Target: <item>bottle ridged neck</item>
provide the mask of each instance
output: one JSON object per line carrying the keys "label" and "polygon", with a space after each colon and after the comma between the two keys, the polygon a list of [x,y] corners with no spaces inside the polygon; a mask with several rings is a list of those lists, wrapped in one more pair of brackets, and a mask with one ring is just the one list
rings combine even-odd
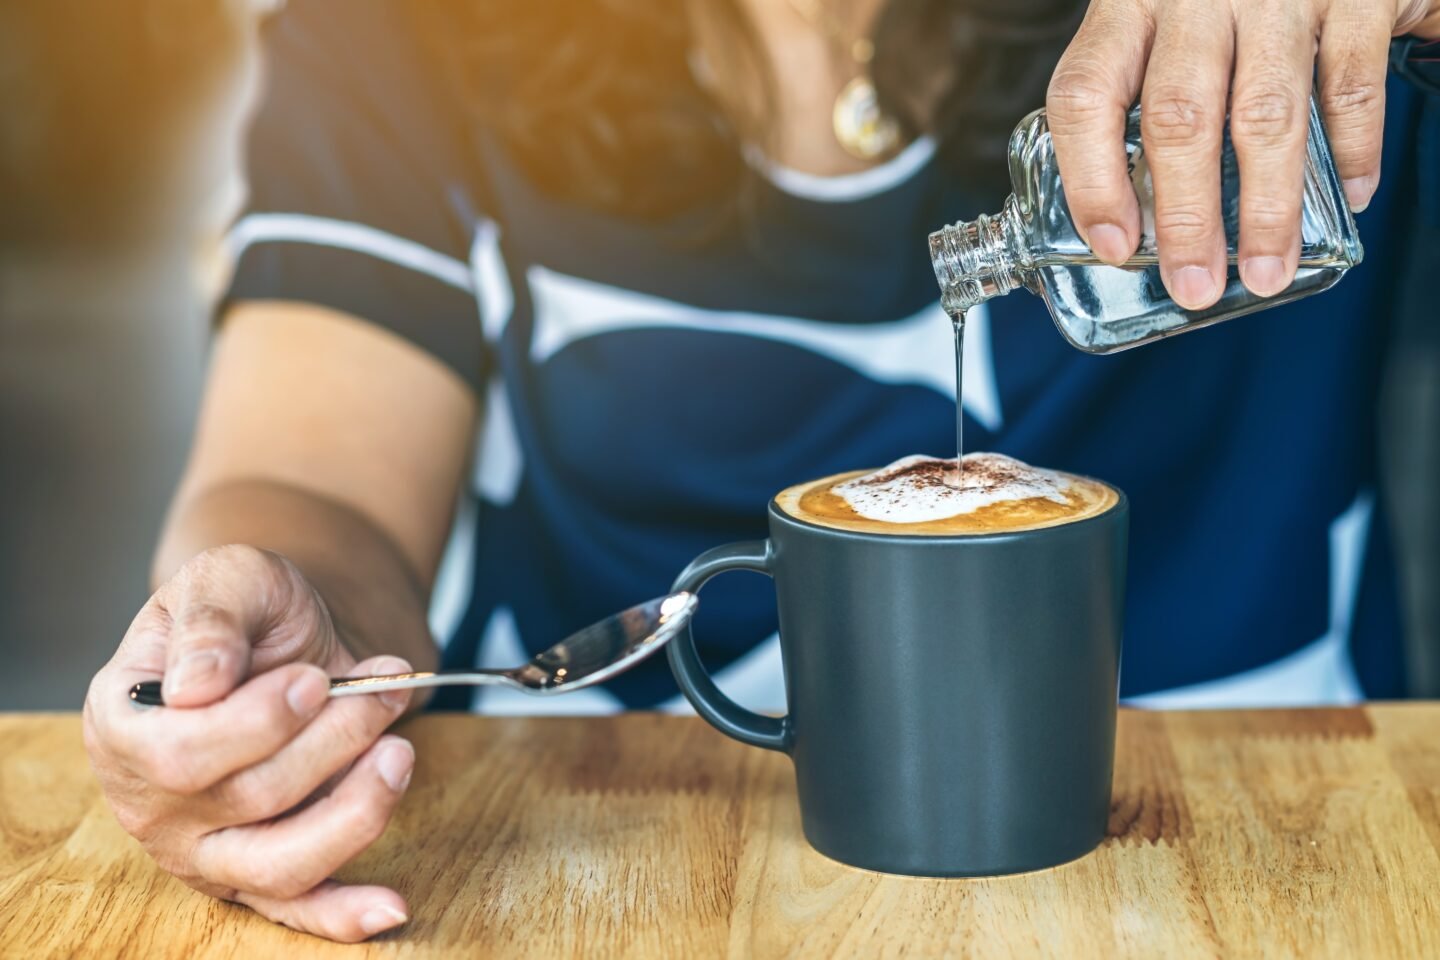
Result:
{"label": "bottle ridged neck", "polygon": [[933,268],[942,293],[941,303],[946,312],[955,315],[992,298],[1010,293],[1023,284],[1018,216],[1015,201],[1011,196],[1001,213],[993,216],[982,215],[973,221],[956,223],[933,233],[929,239]]}

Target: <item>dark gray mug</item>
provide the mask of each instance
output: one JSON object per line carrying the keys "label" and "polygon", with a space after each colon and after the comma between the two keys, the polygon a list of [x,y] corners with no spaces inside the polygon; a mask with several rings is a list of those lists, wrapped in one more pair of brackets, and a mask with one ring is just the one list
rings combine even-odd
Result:
{"label": "dark gray mug", "polygon": [[668,659],[679,685],[698,713],[725,734],[746,743],[788,753],[794,762],[804,835],[818,851],[846,864],[891,873],[927,876],[997,875],[1054,866],[1090,852],[1105,836],[1110,800],[1121,644],[1128,508],[1124,493],[1107,512],[1078,522],[1021,532],[963,536],[889,536],[832,529],[801,521],[769,505],[770,540],[720,546],[701,555],[676,579],[675,590],[697,591],[709,578],[731,569],[769,574],[776,585],[788,712],[782,719],[752,713],[723,695],[704,670],[688,630],[669,644]]}

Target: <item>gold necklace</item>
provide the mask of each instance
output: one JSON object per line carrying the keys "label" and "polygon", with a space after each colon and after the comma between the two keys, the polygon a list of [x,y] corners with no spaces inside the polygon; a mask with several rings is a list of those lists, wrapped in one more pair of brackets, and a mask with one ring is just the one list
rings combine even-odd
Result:
{"label": "gold necklace", "polygon": [[864,35],[846,44],[844,28],[827,11],[823,0],[788,0],[789,5],[806,22],[823,33],[834,47],[847,50],[859,73],[842,88],[835,101],[832,111],[832,128],[837,141],[846,152],[857,159],[873,161],[893,153],[901,141],[898,121],[882,112],[876,89],[870,76],[870,65],[874,55],[873,42]]}

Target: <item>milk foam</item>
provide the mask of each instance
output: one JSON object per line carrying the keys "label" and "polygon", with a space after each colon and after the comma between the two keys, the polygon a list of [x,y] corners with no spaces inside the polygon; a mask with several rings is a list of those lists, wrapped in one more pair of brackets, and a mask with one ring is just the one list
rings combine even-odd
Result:
{"label": "milk foam", "polygon": [[1032,466],[1018,460],[996,453],[974,453],[964,456],[960,486],[954,488],[946,482],[954,480],[955,461],[917,455],[905,457],[877,471],[837,484],[832,488],[860,517],[890,523],[915,523],[945,519],[996,504],[1038,498],[1065,504],[1069,502],[1065,492],[1072,484],[1068,476]]}

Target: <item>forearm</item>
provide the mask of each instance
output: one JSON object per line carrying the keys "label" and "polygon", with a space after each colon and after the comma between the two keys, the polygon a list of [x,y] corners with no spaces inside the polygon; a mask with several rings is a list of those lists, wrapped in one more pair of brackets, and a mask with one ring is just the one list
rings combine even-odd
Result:
{"label": "forearm", "polygon": [[271,480],[237,480],[183,493],[173,508],[157,550],[153,571],[156,584],[164,582],[192,557],[212,547],[238,542],[279,553],[295,564],[324,599],[344,645],[359,660],[383,653],[403,657],[417,669],[433,669],[438,655],[426,621],[427,589],[392,540],[359,512],[322,495]]}

